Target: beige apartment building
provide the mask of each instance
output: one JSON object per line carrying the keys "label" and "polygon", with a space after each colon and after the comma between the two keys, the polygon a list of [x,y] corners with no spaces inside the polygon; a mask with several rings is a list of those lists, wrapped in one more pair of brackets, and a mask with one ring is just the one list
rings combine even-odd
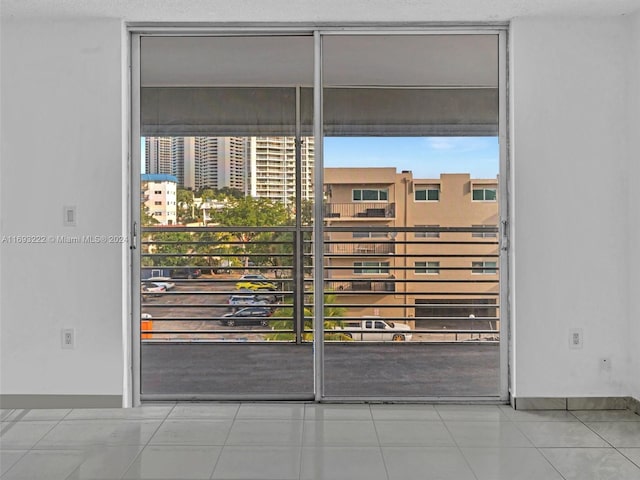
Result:
{"label": "beige apartment building", "polygon": [[339,303],[352,305],[347,314],[351,316],[380,316],[410,323],[416,328],[496,328],[499,311],[498,178],[474,179],[468,174],[442,174],[436,179],[414,178],[411,171],[396,172],[396,168],[325,168],[325,263],[328,280],[326,288],[335,291]]}
{"label": "beige apartment building", "polygon": [[177,225],[177,178],[172,174],[141,174],[141,202],[150,216],[157,220],[158,225]]}

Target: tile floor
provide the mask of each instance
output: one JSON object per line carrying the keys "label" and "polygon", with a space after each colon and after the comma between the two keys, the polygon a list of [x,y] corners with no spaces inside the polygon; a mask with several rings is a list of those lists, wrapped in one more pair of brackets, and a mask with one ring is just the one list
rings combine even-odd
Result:
{"label": "tile floor", "polygon": [[2,480],[146,479],[151,480],[240,479],[419,480],[640,480],[640,416],[628,411],[515,411],[507,406],[417,405],[350,405],[223,403],[178,404],[148,405],[135,409],[1,410],[0,463]]}

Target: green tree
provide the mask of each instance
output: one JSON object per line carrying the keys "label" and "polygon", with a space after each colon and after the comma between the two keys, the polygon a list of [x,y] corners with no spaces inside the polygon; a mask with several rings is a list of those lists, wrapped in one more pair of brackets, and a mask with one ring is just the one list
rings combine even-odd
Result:
{"label": "green tree", "polygon": [[216,199],[217,197],[216,193],[213,189],[207,188],[200,190],[199,195],[200,198],[201,196],[202,201],[205,202]]}
{"label": "green tree", "polygon": [[222,187],[224,188],[217,189],[217,194],[219,199],[223,199],[234,198],[238,199],[243,197],[243,192],[235,188],[227,187]]}
{"label": "green tree", "polygon": [[159,222],[155,217],[151,215],[149,208],[146,205],[142,204],[141,207],[141,225],[144,226],[153,226],[158,224]]}
{"label": "green tree", "polygon": [[152,238],[153,244],[152,258],[154,266],[186,266],[193,265],[195,258],[187,256],[175,255],[176,254],[186,254],[193,253],[192,235],[187,232],[163,232],[153,234]]}
{"label": "green tree", "polygon": [[198,220],[197,219],[198,215],[195,211],[194,206],[194,196],[193,191],[179,188],[177,191],[177,210],[178,224],[184,224]]}
{"label": "green tree", "polygon": [[[332,331],[337,327],[341,327],[345,325],[341,319],[346,313],[346,308],[334,305],[337,297],[333,294],[325,294],[325,304],[323,314],[325,334],[325,340],[344,341],[351,341],[352,338],[338,331]],[[281,319],[268,322],[274,330],[284,330],[293,328],[293,307],[290,300],[286,306],[278,307],[274,313],[274,317],[285,317]],[[303,332],[302,337],[303,341],[309,342],[313,341],[313,332],[308,330],[313,330],[313,324],[311,319],[313,314],[310,309],[304,308],[304,314],[305,318],[304,323],[305,332]],[[293,341],[295,337],[293,332],[279,332],[265,335],[265,339],[273,341]],[[326,332],[331,330],[331,334]]]}
{"label": "green tree", "polygon": [[[286,225],[291,223],[291,218],[283,204],[266,198],[241,197],[229,199],[227,206],[221,209],[215,210],[210,213],[212,222],[222,226],[239,227],[269,227]],[[232,232],[231,236],[239,243],[239,248],[230,247],[230,251],[236,252],[243,257],[243,266],[248,269],[250,254],[269,256],[263,245],[256,243],[273,241],[274,232],[259,232],[249,230],[245,231]],[[265,259],[256,257],[259,262]]]}

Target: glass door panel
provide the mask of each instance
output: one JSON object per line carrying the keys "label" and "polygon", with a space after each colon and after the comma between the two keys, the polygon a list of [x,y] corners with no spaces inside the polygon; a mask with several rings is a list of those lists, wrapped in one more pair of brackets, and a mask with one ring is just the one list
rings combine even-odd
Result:
{"label": "glass door panel", "polygon": [[499,198],[498,97],[498,35],[333,35],[323,37],[324,281],[325,315],[323,397],[332,398],[498,397],[500,393],[500,347]]}
{"label": "glass door panel", "polygon": [[305,36],[233,37],[141,37],[141,121],[142,175],[140,180],[141,232],[141,398],[313,398],[312,312],[304,306],[312,292],[309,288],[312,269],[309,257],[312,220],[314,143],[311,133],[311,94],[313,79],[313,38]]}

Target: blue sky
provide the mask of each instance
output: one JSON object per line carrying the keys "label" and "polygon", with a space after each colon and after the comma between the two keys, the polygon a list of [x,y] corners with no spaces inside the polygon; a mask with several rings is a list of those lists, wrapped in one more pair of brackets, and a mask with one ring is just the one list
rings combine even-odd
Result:
{"label": "blue sky", "polygon": [[499,149],[497,137],[325,137],[324,151],[325,167],[396,167],[397,171],[412,170],[414,178],[438,178],[441,173],[470,173],[473,178],[495,178],[499,170]]}
{"label": "blue sky", "polygon": [[[441,173],[470,173],[472,178],[495,178],[499,170],[499,149],[497,137],[325,137],[324,154],[326,167],[395,167],[397,171],[412,170],[414,178],[438,178]],[[141,139],[142,169],[144,174],[144,139]]]}

